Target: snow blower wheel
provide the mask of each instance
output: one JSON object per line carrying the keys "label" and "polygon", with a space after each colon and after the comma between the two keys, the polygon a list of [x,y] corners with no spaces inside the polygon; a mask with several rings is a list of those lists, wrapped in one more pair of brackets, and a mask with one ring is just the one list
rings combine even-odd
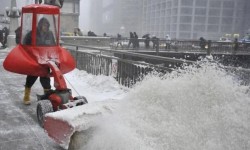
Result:
{"label": "snow blower wheel", "polygon": [[42,100],[38,102],[37,107],[37,117],[39,125],[43,128],[44,126],[44,118],[45,114],[52,112],[53,112],[53,108],[51,102],[48,100]]}

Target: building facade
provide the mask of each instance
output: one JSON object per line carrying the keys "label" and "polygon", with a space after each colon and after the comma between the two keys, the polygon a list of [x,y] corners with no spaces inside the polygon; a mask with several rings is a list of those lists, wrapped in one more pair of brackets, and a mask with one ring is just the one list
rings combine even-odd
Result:
{"label": "building facade", "polygon": [[146,32],[157,35],[159,37],[164,37],[169,34],[171,38],[184,39],[197,39],[200,37],[204,37],[207,39],[217,39],[225,34],[229,34],[234,35],[238,34],[242,35],[245,34],[250,27],[249,20],[250,15],[249,14],[250,4],[250,0],[158,0],[154,1],[150,0],[143,0],[143,21],[142,32]]}
{"label": "building facade", "polygon": [[197,39],[200,37],[216,40],[225,35],[238,35],[242,36],[249,31],[250,27],[250,4],[250,0],[92,0],[91,11],[91,22],[90,24],[94,31],[101,33],[105,32],[112,33],[122,32],[126,34],[131,31],[135,31],[141,35],[149,33],[149,34],[162,38],[169,34],[171,38],[184,39]]}
{"label": "building facade", "polygon": [[64,0],[64,3],[62,8],[61,9],[61,32],[74,32],[74,28],[78,27],[79,23],[80,7],[80,0]]}

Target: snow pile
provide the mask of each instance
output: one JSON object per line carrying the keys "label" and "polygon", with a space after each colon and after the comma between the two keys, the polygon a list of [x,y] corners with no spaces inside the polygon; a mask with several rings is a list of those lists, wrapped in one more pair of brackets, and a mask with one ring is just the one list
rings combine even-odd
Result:
{"label": "snow pile", "polygon": [[102,75],[96,76],[89,74],[84,71],[80,71],[76,68],[75,70],[65,75],[66,80],[67,78],[68,83],[68,87],[71,88],[74,96],[78,96],[78,93],[82,94],[81,95],[86,97],[89,103],[97,101],[102,101],[106,100],[115,99],[117,100],[122,98],[128,89],[124,87],[117,83],[117,82],[114,78],[110,76],[106,76]]}
{"label": "snow pile", "polygon": [[184,71],[179,70],[163,77],[159,77],[156,75],[151,75],[147,77],[139,84],[132,89],[121,102],[119,107],[115,109],[112,115],[106,115],[101,119],[96,122],[92,137],[82,146],[82,149],[95,150],[164,150],[169,149],[192,150],[211,150],[215,149],[226,150],[237,150],[250,149],[250,99],[248,91],[249,87],[240,85],[238,80],[216,65],[205,64],[198,67],[187,67]]}

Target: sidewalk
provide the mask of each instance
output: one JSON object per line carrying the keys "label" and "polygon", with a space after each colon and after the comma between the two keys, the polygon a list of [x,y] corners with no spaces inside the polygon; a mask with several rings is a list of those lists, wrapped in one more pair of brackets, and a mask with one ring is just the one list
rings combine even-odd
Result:
{"label": "sidewalk", "polygon": [[61,150],[61,148],[49,138],[42,128],[38,125],[36,115],[36,93],[42,94],[42,88],[38,79],[32,89],[31,94],[31,105],[27,106],[22,104],[22,100],[24,91],[25,75],[15,74],[16,73],[7,72],[3,67],[3,62],[8,52],[7,50],[0,50],[0,64],[1,62],[0,71],[0,150]]}

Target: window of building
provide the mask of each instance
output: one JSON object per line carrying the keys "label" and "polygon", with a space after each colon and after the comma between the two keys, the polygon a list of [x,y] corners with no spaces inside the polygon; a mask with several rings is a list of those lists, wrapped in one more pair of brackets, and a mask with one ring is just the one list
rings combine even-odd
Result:
{"label": "window of building", "polygon": [[232,9],[223,9],[222,14],[222,15],[226,17],[233,16],[234,12],[234,10]]}
{"label": "window of building", "polygon": [[74,9],[75,9],[74,13],[79,13],[79,4],[76,0],[74,4]]}
{"label": "window of building", "polygon": [[209,16],[220,16],[220,11],[222,10],[218,9],[214,8],[216,9],[209,9]]}
{"label": "window of building", "polygon": [[242,10],[237,10],[236,15],[237,17],[244,16],[244,11]]}
{"label": "window of building", "polygon": [[173,6],[176,6],[177,8],[178,4],[178,0],[174,0],[173,2]]}
{"label": "window of building", "polygon": [[180,24],[179,26],[179,30],[182,31],[191,31],[191,24]]}
{"label": "window of building", "polygon": [[195,11],[195,15],[206,15],[206,8],[196,8]]}
{"label": "window of building", "polygon": [[189,32],[180,32],[179,34],[179,38],[182,39],[190,39],[191,35],[191,33]]}
{"label": "window of building", "polygon": [[180,23],[191,23],[192,21],[192,16],[181,16],[180,19]]}
{"label": "window of building", "polygon": [[172,16],[171,19],[172,24],[173,23],[177,23],[177,16]]}
{"label": "window of building", "polygon": [[207,2],[209,1],[206,0],[196,0],[196,4],[194,4],[198,7],[206,7],[207,6]]}
{"label": "window of building", "polygon": [[223,3],[223,7],[226,8],[234,8],[234,3],[236,2],[232,1],[224,1]]}
{"label": "window of building", "polygon": [[177,8],[173,8],[171,12],[173,16],[174,15],[177,15],[178,13],[178,9]]}
{"label": "window of building", "polygon": [[171,13],[171,9],[167,9],[166,12],[167,15],[170,15]]}
{"label": "window of building", "polygon": [[206,17],[202,16],[195,16],[194,21],[194,23],[199,24],[205,24],[206,21]]}
{"label": "window of building", "polygon": [[172,6],[172,5],[171,1],[167,1],[166,7],[167,6],[169,8],[173,7]]}
{"label": "window of building", "polygon": [[193,9],[189,7],[182,7],[181,10],[181,14],[190,15],[192,15]]}
{"label": "window of building", "polygon": [[219,24],[220,18],[218,17],[209,17],[208,20],[208,24]]}
{"label": "window of building", "polygon": [[231,24],[233,19],[231,18],[233,17],[223,17],[222,20],[222,24]]}
{"label": "window of building", "polygon": [[171,31],[176,31],[177,27],[176,29],[177,25],[178,24],[172,24],[171,29]]}
{"label": "window of building", "polygon": [[212,0],[211,2],[210,0],[209,6],[215,8],[220,8],[221,6],[221,1],[216,0]]}
{"label": "window of building", "polygon": [[65,1],[62,8],[61,9],[62,12],[71,13],[73,13],[74,9],[72,8],[74,8],[74,4],[71,2]]}
{"label": "window of building", "polygon": [[193,6],[193,0],[181,0],[181,5],[184,6]]}
{"label": "window of building", "polygon": [[230,33],[231,33],[232,29],[232,26],[230,25],[225,25],[221,26],[221,32]]}
{"label": "window of building", "polygon": [[205,31],[205,25],[194,25],[193,28],[193,30],[198,32],[203,31]]}
{"label": "window of building", "polygon": [[207,32],[218,32],[219,30],[219,26],[217,25],[208,25],[207,28]]}

